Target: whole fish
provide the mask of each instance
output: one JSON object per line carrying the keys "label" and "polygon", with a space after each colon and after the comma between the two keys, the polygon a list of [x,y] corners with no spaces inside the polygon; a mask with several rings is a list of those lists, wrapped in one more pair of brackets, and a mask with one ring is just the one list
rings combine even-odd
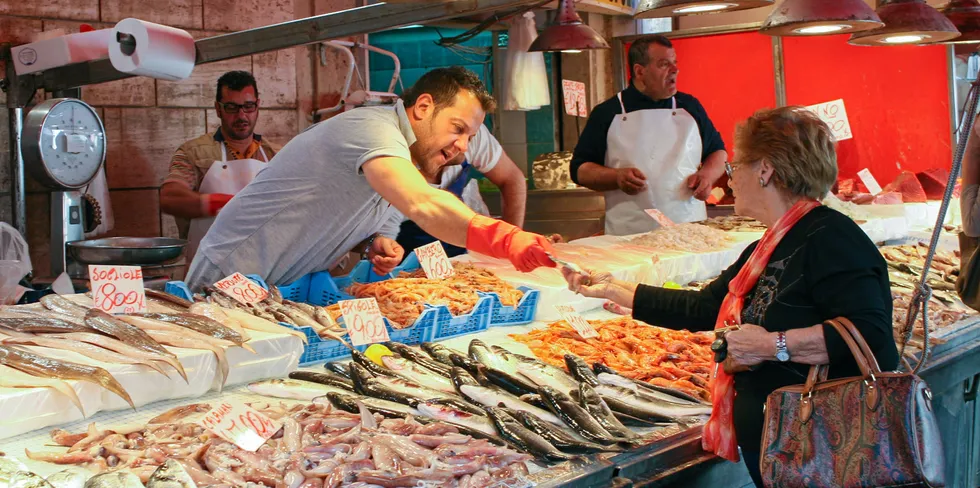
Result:
{"label": "whole fish", "polygon": [[450,363],[455,367],[461,368],[474,375],[480,374],[482,366],[481,364],[461,354],[451,353],[449,356]]}
{"label": "whole fish", "polygon": [[220,307],[214,304],[205,302],[198,302],[190,306],[188,313],[206,317],[233,330],[237,333],[246,341],[250,340],[250,336],[246,330],[237,320],[233,319]]}
{"label": "whole fish", "polygon": [[86,482],[91,475],[75,471],[63,470],[48,476],[45,480],[55,488],[83,488]]}
{"label": "whole fish", "polygon": [[39,300],[43,307],[56,313],[66,315],[80,321],[84,320],[89,309],[82,306],[62,296],[53,294],[44,296]]}
{"label": "whole fish", "polygon": [[621,387],[636,392],[641,395],[653,398],[670,403],[686,406],[704,407],[712,405],[702,400],[689,400],[673,394],[676,390],[667,389],[668,392],[661,391],[661,389],[643,387],[640,382],[619,375],[613,374],[602,373],[596,376],[601,386],[602,385]]}
{"label": "whole fish", "polygon": [[469,346],[469,355],[471,359],[481,364],[484,368],[482,372],[490,381],[516,395],[535,392],[539,385],[520,374],[520,363],[515,356],[508,353],[504,350],[493,349],[478,339],[474,339]]}
{"label": "whole fish", "polygon": [[[352,394],[346,394],[331,392],[326,395],[327,402],[336,408],[352,413],[359,413],[358,401],[372,412],[377,413],[390,418],[403,418],[407,415],[415,416],[419,415],[418,410],[403,404],[376,398],[360,396]],[[315,398],[313,403],[322,403],[322,397]]]}
{"label": "whole fish", "polygon": [[81,412],[83,417],[86,417],[81,401],[77,394],[71,385],[61,379],[41,377],[31,375],[16,369],[5,366],[0,366],[0,387],[13,388],[50,388],[67,396],[72,403]]}
{"label": "whole fish", "polygon": [[283,297],[279,288],[274,285],[269,285],[269,299],[277,303],[283,303],[284,301]]}
{"label": "whole fish", "polygon": [[116,338],[126,343],[143,350],[161,355],[174,356],[144,331],[130,324],[97,309],[92,309],[85,315],[85,323],[95,329],[102,333]]}
{"label": "whole fish", "polygon": [[527,412],[507,409],[507,412],[530,430],[541,436],[554,446],[560,450],[572,453],[590,453],[606,451],[613,452],[622,450],[614,446],[604,446],[596,443],[590,442],[582,437],[573,434],[548,422],[543,421],[537,417]]}
{"label": "whole fish", "polygon": [[112,337],[94,333],[81,333],[55,334],[50,334],[46,337],[62,339],[73,341],[82,342],[94,345],[146,362],[162,362],[174,368],[186,382],[187,377],[180,362],[176,358],[169,355],[161,355],[149,352],[132,346]]}
{"label": "whole fish", "polygon": [[193,302],[184,299],[175,295],[146,287],[145,292],[146,297],[161,300],[185,310],[192,306]]}
{"label": "whole fish", "polygon": [[402,378],[383,376],[374,376],[358,363],[352,362],[349,364],[355,391],[360,394],[404,404],[417,408],[419,402],[428,399],[459,399],[457,396],[436,390],[430,389]]}
{"label": "whole fish", "polygon": [[351,378],[349,369],[346,363],[341,362],[337,361],[329,362],[324,364],[324,368],[328,371],[345,377],[349,379]]}
{"label": "whole fish", "polygon": [[337,323],[327,310],[323,307],[315,307],[313,314],[314,319],[327,329],[338,333],[343,332],[344,328]]}
{"label": "whole fish", "polygon": [[564,358],[566,366],[571,376],[580,382],[585,383],[594,387],[600,384],[595,372],[593,372],[588,363],[577,356],[573,354],[565,354]]}
{"label": "whole fish", "polygon": [[152,473],[145,488],[197,488],[196,484],[188,473],[181,464],[172,459],[168,459]]}
{"label": "whole fish", "polygon": [[387,368],[374,362],[362,353],[356,349],[351,351],[352,362],[364,368],[374,376],[394,376],[393,372]]}
{"label": "whole fish", "polygon": [[383,365],[399,377],[439,391],[455,394],[456,391],[451,380],[448,378],[423,367],[419,364],[402,357],[392,356],[388,355],[381,358]]}
{"label": "whole fish", "polygon": [[610,409],[641,420],[652,421],[681,421],[686,418],[702,415],[711,415],[711,406],[693,403],[682,404],[669,401],[647,394],[641,390],[633,390],[626,388],[604,384],[595,387],[595,392],[603,399]]}
{"label": "whole fish", "polygon": [[191,329],[169,322],[160,320],[143,315],[123,315],[118,318],[142,330],[153,338],[155,332],[165,332],[179,335],[188,339],[201,342],[205,342],[215,346],[226,348],[238,345],[229,340],[222,339]]}
{"label": "whole fish", "polygon": [[348,378],[329,371],[320,372],[304,371],[293,371],[287,376],[291,379],[313,382],[348,390],[354,392],[353,382]]}
{"label": "whole fish", "polygon": [[454,386],[460,395],[465,399],[473,403],[489,407],[503,406],[511,409],[525,411],[555,425],[563,426],[561,419],[548,411],[527,403],[515,396],[499,388],[487,387],[482,385],[465,371],[461,368],[454,368],[451,373]]}
{"label": "whole fish", "polygon": [[573,392],[573,396],[577,396],[580,405],[592,415],[602,426],[605,430],[614,435],[625,439],[632,440],[637,437],[635,433],[621,423],[596,391],[586,383],[581,383],[577,392]]}
{"label": "whole fish", "polygon": [[626,440],[615,436],[610,433],[582,407],[566,395],[553,388],[545,386],[540,388],[540,393],[552,411],[577,433],[590,440],[602,444],[613,444],[626,441]]}
{"label": "whole fish", "polygon": [[247,387],[248,390],[256,394],[276,398],[310,401],[318,397],[324,396],[331,392],[348,394],[350,392],[346,390],[332,386],[306,381],[291,379],[272,379],[250,383]]}
{"label": "whole fish", "polygon": [[404,358],[414,362],[433,372],[445,377],[449,377],[452,366],[447,365],[433,359],[422,351],[413,347],[400,343],[390,341],[383,344],[390,350]]}
{"label": "whole fish", "polygon": [[458,354],[465,357],[465,354],[459,351],[450,348],[441,344],[432,342],[425,342],[419,345],[422,350],[435,360],[440,363],[450,367],[454,366],[450,358],[451,354]]}
{"label": "whole fish", "polygon": [[164,375],[169,377],[159,364],[151,360],[136,358],[94,345],[84,342],[75,341],[44,335],[12,333],[11,337],[0,338],[0,344],[36,345],[36,346],[69,351],[80,354],[92,359],[106,363],[129,364],[146,366]]}
{"label": "whole fish", "polygon": [[[621,376],[618,372],[602,363],[593,363],[593,369],[600,381],[603,382],[602,377],[603,373],[610,375],[618,376],[624,380],[623,383],[628,382],[632,383],[639,388],[655,391],[672,396],[678,399],[703,404],[709,404],[702,399],[684,392],[674,389],[662,387],[641,381],[635,380]],[[614,381],[612,380],[607,377],[607,381]]]}
{"label": "whole fish", "polygon": [[305,345],[308,341],[306,335],[299,331],[280,325],[273,319],[271,321],[264,318],[255,316],[243,310],[224,308],[223,306],[223,311],[231,318],[238,321],[245,329],[270,333],[275,334],[288,334],[300,338]]}
{"label": "whole fish", "polygon": [[13,475],[20,471],[28,471],[28,468],[21,462],[14,458],[0,456],[0,483],[4,483],[0,486],[5,486],[10,480]]}
{"label": "whole fish", "polygon": [[573,456],[563,453],[541,436],[527,428],[500,408],[496,407],[485,407],[488,415],[501,437],[536,457],[552,461],[571,460]]}
{"label": "whole fish", "polygon": [[22,318],[6,317],[0,317],[0,328],[23,333],[60,333],[83,332],[97,332],[93,329],[80,323],[52,317],[36,316],[26,316]]}
{"label": "whole fish", "polygon": [[549,386],[558,390],[565,394],[569,394],[578,388],[579,382],[567,374],[565,371],[536,359],[521,355],[512,353],[498,346],[491,346],[491,348],[497,355],[512,355],[518,363],[518,373],[531,381],[538,386]]}
{"label": "whole fish", "polygon": [[202,340],[186,336],[188,335],[169,331],[151,330],[147,332],[152,339],[171,346],[176,347],[192,349],[207,350],[215,354],[221,376],[219,384],[219,391],[229,376],[230,370],[230,366],[222,346],[211,341]]}
{"label": "whole fish", "polygon": [[0,345],[0,363],[28,374],[44,378],[85,381],[96,384],[113,392],[125,400],[135,409],[135,405],[127,392],[109,372],[102,368],[59,360],[38,355],[18,348]]}
{"label": "whole fish", "polygon": [[113,471],[97,475],[91,478],[85,483],[84,488],[144,488],[144,487],[139,477],[127,471]]}
{"label": "whole fish", "polygon": [[284,314],[291,320],[287,321],[299,326],[307,326],[319,329],[323,327],[320,323],[315,320],[312,316],[304,312],[302,309],[284,303],[282,304],[269,306],[267,309],[271,312],[276,312]]}
{"label": "whole fish", "polygon": [[498,433],[492,422],[488,417],[481,415],[477,415],[457,409],[449,405],[433,402],[424,401],[419,403],[416,407],[421,415],[430,418],[442,421],[450,424],[463,426],[469,429],[478,431],[486,435],[497,437]]}
{"label": "whole fish", "polygon": [[205,290],[208,294],[208,299],[216,304],[220,307],[226,309],[244,309],[245,307],[234,299],[211,287],[205,287]]}
{"label": "whole fish", "polygon": [[10,488],[53,488],[51,484],[42,477],[30,471],[17,471],[11,477],[8,486]]}
{"label": "whole fish", "polygon": [[254,353],[254,349],[246,344],[246,339],[240,334],[231,328],[226,326],[222,323],[205,316],[189,313],[173,314],[157,313],[141,314],[144,317],[169,323],[218,339],[229,341],[236,345],[247,349]]}

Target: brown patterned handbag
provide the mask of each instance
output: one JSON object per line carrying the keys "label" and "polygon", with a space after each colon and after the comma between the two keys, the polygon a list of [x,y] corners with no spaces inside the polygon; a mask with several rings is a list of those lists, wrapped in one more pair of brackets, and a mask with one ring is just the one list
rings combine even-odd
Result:
{"label": "brown patterned handbag", "polygon": [[812,366],[806,383],[777,389],[767,397],[760,467],[765,486],[769,488],[828,487],[944,487],[944,459],[941,440],[931,401],[931,392],[925,383],[913,373],[881,372],[874,355],[853,323],[843,317],[825,322],[835,328],[847,344],[863,376],[827,380],[828,365]]}

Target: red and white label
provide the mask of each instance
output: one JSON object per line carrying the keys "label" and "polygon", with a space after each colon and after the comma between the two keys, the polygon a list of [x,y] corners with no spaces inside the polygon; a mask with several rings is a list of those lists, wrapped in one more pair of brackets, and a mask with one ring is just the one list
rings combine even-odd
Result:
{"label": "red and white label", "polygon": [[829,126],[837,142],[853,138],[846,111],[843,100],[840,99],[805,107],[815,114]]}
{"label": "red and white label", "polygon": [[142,271],[139,266],[109,266],[89,265],[89,274],[93,296],[94,307],[110,314],[124,314],[143,313],[147,311]]}
{"label": "red and white label", "polygon": [[282,425],[272,420],[265,415],[246,405],[227,402],[223,402],[215,407],[197,423],[221,438],[236,445],[243,450],[254,452],[281,429]]}
{"label": "red and white label", "polygon": [[658,209],[647,209],[644,211],[660,225],[664,227],[670,227],[676,224]]}
{"label": "red and white label", "polygon": [[556,310],[558,311],[560,315],[569,325],[575,329],[582,338],[586,339],[598,337],[597,331],[593,328],[589,322],[582,317],[579,313],[575,311],[573,307],[568,305],[555,305]]}
{"label": "red and white label", "polygon": [[435,242],[416,248],[414,252],[418,258],[420,264],[427,277],[431,279],[443,279],[454,276],[455,272],[452,264],[447,255],[441,242],[435,240]]}
{"label": "red and white label", "polygon": [[268,291],[244,275],[237,272],[215,283],[215,288],[222,291],[244,305],[260,302],[266,299],[269,295]]}
{"label": "red and white label", "polygon": [[858,172],[857,175],[868,190],[872,195],[876,195],[882,192],[882,188],[874,177],[871,173],[869,169],[865,168]]}
{"label": "red and white label", "polygon": [[563,91],[565,112],[571,116],[587,117],[586,102],[585,83],[569,80],[562,80],[562,85]]}
{"label": "red and white label", "polygon": [[366,298],[364,299],[347,300],[338,302],[345,322],[345,326],[352,344],[357,346],[389,341],[389,336],[385,322],[375,298]]}

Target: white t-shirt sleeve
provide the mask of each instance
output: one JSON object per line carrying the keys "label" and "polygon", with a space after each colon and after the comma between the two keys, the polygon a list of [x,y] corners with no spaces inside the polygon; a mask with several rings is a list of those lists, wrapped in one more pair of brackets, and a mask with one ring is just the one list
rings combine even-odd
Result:
{"label": "white t-shirt sleeve", "polygon": [[503,153],[502,147],[486,126],[481,124],[477,133],[470,142],[468,148],[466,155],[467,161],[475,168],[482,173],[487,173],[495,167]]}

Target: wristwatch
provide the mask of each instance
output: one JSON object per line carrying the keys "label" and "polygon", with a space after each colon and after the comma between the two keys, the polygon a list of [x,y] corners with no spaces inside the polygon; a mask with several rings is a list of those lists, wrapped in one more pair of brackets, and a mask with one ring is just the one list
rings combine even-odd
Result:
{"label": "wristwatch", "polygon": [[367,260],[372,246],[376,238],[381,234],[375,233],[367,239],[365,244],[361,252],[360,258],[363,260]]}
{"label": "wristwatch", "polygon": [[787,348],[786,336],[785,332],[777,332],[776,349],[776,359],[781,362],[786,362],[790,360],[790,356],[789,352]]}

